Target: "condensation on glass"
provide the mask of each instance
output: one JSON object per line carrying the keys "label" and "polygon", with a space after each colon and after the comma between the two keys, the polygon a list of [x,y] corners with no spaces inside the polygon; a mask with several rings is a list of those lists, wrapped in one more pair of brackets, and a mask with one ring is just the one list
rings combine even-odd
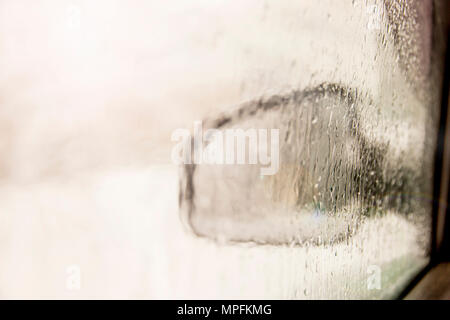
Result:
{"label": "condensation on glass", "polygon": [[[223,244],[234,246],[262,246],[294,250],[287,273],[292,279],[293,286],[281,298],[394,298],[428,262],[430,252],[433,161],[438,114],[441,65],[440,2],[424,1],[364,2],[367,16],[366,37],[356,47],[363,51],[370,47],[376,52],[363,81],[354,80],[352,73],[361,70],[346,70],[350,76],[340,82],[323,82],[300,89],[260,97],[238,106],[235,110],[205,121],[207,128],[226,129],[279,128],[280,167],[275,175],[261,176],[258,165],[184,165],[181,176],[180,198],[181,216],[184,225],[195,235]],[[343,46],[347,45],[346,37],[336,33],[334,40]],[[304,32],[316,32],[319,38],[322,30],[313,28]],[[329,15],[328,19],[339,19],[339,13]],[[362,3],[352,1],[355,8]],[[336,60],[335,68],[341,67]]]}

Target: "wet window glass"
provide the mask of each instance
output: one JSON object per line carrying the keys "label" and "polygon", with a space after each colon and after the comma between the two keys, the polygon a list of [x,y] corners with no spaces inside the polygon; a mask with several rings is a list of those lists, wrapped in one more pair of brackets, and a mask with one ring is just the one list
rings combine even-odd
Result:
{"label": "wet window glass", "polygon": [[435,0],[238,0],[131,0],[0,0],[0,298],[105,298],[254,299],[395,298],[430,261],[432,222],[433,169],[443,66],[445,1]]}

